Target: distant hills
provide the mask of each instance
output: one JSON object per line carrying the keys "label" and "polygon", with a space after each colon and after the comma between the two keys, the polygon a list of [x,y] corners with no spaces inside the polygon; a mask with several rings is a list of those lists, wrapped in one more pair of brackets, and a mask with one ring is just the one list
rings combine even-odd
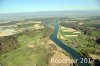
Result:
{"label": "distant hills", "polygon": [[75,11],[43,11],[33,12],[19,13],[12,13],[4,14],[0,14],[0,18],[7,18],[18,17],[21,18],[19,17],[27,18],[31,17],[36,18],[40,17],[38,18],[43,17],[56,17],[69,16],[100,16],[100,10],[77,10]]}

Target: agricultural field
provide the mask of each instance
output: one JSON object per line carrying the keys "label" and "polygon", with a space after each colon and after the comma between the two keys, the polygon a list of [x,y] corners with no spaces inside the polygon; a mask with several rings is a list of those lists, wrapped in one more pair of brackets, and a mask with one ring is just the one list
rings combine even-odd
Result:
{"label": "agricultural field", "polygon": [[[100,44],[96,42],[98,40],[96,39],[100,37],[100,28],[99,30],[100,23],[98,26],[98,22],[89,23],[91,22],[88,23],[88,21],[85,22],[84,20],[83,23],[82,21],[80,25],[80,22],[71,22],[73,23],[69,22],[61,22],[59,26],[60,26],[59,33],[58,34],[58,38],[65,43],[73,48],[74,48],[78,51],[85,57],[90,58],[88,57],[93,58],[100,60]],[[94,21],[96,21],[95,19]]]}
{"label": "agricultural field", "polygon": [[79,34],[80,34],[82,33],[74,29],[62,26],[60,26],[60,29],[58,35],[59,38],[62,38],[66,41],[72,41],[72,39],[77,38]]}

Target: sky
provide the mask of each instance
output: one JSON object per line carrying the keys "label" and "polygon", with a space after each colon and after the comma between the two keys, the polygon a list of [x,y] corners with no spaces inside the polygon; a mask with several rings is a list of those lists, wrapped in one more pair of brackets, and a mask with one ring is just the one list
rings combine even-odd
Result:
{"label": "sky", "polygon": [[25,12],[29,12],[44,11],[59,11],[74,10],[100,10],[100,0],[0,0],[0,13],[10,13]]}

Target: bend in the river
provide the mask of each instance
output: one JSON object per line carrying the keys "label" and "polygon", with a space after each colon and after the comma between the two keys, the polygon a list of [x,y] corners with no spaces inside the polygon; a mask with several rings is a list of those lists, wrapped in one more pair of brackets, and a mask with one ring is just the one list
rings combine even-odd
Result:
{"label": "bend in the river", "polygon": [[82,55],[72,48],[68,46],[58,39],[57,36],[59,28],[59,24],[57,20],[55,23],[55,27],[54,25],[55,29],[54,27],[54,32],[50,37],[50,39],[63,49],[71,55],[74,59],[78,59],[78,63],[77,61],[78,65],[79,66],[90,66],[90,64],[88,63],[79,63],[83,60],[80,59],[83,58]]}

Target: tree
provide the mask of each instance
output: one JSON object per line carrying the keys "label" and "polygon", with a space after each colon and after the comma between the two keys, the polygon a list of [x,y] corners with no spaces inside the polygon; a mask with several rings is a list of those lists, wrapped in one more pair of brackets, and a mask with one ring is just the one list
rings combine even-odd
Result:
{"label": "tree", "polygon": [[86,28],[84,31],[84,34],[87,35],[91,35],[92,34],[92,30],[90,28]]}
{"label": "tree", "polygon": [[99,44],[100,44],[100,36],[97,36],[96,39],[96,43]]}
{"label": "tree", "polygon": [[100,60],[96,59],[94,61],[94,66],[100,66]]}

